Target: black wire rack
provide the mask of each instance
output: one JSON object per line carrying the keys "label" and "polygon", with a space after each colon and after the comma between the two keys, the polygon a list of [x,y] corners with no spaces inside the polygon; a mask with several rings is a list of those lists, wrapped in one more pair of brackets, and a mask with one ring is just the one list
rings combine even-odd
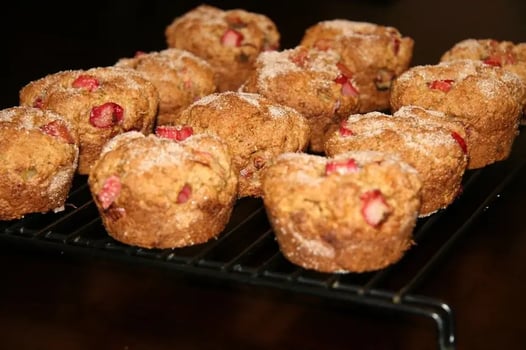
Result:
{"label": "black wire rack", "polygon": [[112,239],[105,230],[91,195],[85,177],[76,177],[67,201],[66,210],[60,213],[30,214],[20,220],[0,222],[0,238],[43,248],[50,248],[75,254],[86,254],[147,264],[193,275],[198,275],[260,286],[270,287],[376,309],[409,314],[431,319],[437,327],[437,348],[441,350],[451,350],[456,348],[454,310],[444,301],[415,293],[417,286],[426,279],[454,247],[456,241],[466,233],[525,167],[526,156],[519,151],[526,148],[526,137],[519,135],[516,140],[513,151],[508,159],[477,170],[466,172],[463,181],[463,194],[447,208],[418,221],[414,231],[414,241],[418,244],[408,251],[401,261],[380,271],[357,274],[331,274],[315,272],[303,269],[288,262],[280,252],[260,198],[245,198],[238,200],[228,225],[218,238],[197,246],[173,249],[144,249],[123,244]]}

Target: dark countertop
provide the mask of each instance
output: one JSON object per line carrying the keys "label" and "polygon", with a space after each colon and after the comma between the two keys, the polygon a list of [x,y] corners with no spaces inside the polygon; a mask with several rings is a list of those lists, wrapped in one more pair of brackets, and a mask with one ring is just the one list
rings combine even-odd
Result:
{"label": "dark countertop", "polygon": [[[0,240],[0,349],[295,349],[436,349],[436,328],[429,319],[388,312],[284,290],[212,279],[144,264],[134,264],[99,256],[39,247],[22,240]],[[526,311],[526,285],[522,278],[526,272],[526,230],[521,220],[526,206],[526,169],[522,169],[459,238],[451,249],[418,286],[416,292],[445,301],[454,311],[458,349],[526,349],[526,323],[522,318]],[[62,14],[57,12],[62,7],[44,2],[34,4],[24,1],[10,6],[0,14],[0,36],[3,43],[1,73],[0,108],[16,105],[19,88],[29,81],[55,71],[113,64],[118,58],[131,55],[138,50],[159,50],[164,48],[163,28],[176,16],[199,4],[194,2],[137,1],[94,1],[79,10],[65,6]],[[414,64],[435,63],[442,52],[464,38],[492,38],[519,42],[526,41],[525,2],[509,0],[496,3],[487,1],[446,1],[427,3],[416,1],[385,1],[325,1],[315,6],[273,1],[257,2],[228,1],[208,3],[224,8],[239,7],[269,15],[281,30],[283,47],[291,47],[300,39],[303,29],[321,19],[345,18],[395,26],[404,34],[415,38]],[[514,161],[523,164],[525,141],[515,144]],[[8,25],[7,18],[16,22]]]}

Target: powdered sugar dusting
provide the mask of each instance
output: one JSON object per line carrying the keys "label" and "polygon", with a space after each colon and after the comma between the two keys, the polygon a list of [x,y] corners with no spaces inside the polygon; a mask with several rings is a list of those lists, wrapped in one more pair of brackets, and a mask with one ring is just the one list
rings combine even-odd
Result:
{"label": "powdered sugar dusting", "polygon": [[131,141],[138,138],[143,138],[146,136],[140,132],[136,131],[129,131],[117,135],[115,136],[106,143],[102,149],[100,154],[101,156],[106,153],[113,150],[119,146],[123,144]]}
{"label": "powdered sugar dusting", "polygon": [[298,72],[302,69],[292,62],[289,58],[289,54],[293,52],[293,49],[289,49],[282,51],[265,51],[259,54],[256,60],[256,65],[259,70],[259,82],[264,84],[265,81],[272,79],[278,76],[292,72]]}
{"label": "powdered sugar dusting", "polygon": [[254,93],[237,92],[235,93],[230,93],[236,95],[253,106],[257,108],[261,107],[260,106],[260,103],[261,95]]}
{"label": "powdered sugar dusting", "polygon": [[319,25],[328,29],[331,29],[340,32],[344,36],[348,37],[362,35],[360,36],[369,35],[380,35],[384,30],[386,35],[387,34],[391,35],[391,32],[399,32],[395,29],[390,27],[388,32],[386,27],[382,26],[372,23],[367,22],[353,21],[342,19],[334,19],[336,20],[321,21]]}
{"label": "powdered sugar dusting", "polygon": [[494,99],[496,96],[496,94],[498,87],[495,80],[490,78],[485,78],[483,79],[479,79],[476,83],[478,91],[483,94],[486,98],[490,99]]}
{"label": "powdered sugar dusting", "polygon": [[320,240],[316,237],[312,239],[308,239],[296,230],[293,223],[289,221],[283,226],[283,230],[291,235],[294,241],[296,241],[298,247],[304,247],[310,254],[327,258],[333,258],[335,255],[335,250],[330,244],[325,244]]}

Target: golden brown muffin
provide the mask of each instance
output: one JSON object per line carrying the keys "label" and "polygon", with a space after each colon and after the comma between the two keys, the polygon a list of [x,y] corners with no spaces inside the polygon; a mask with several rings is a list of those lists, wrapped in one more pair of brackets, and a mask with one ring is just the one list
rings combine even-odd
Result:
{"label": "golden brown muffin", "polygon": [[80,139],[80,151],[78,173],[84,175],[88,174],[93,162],[98,158],[101,149],[107,141],[116,135],[127,131],[134,130],[147,134],[152,132],[159,103],[159,95],[154,85],[135,70],[115,67],[98,67],[85,70],[71,70],[54,73],[26,84],[20,91],[20,104],[39,108],[52,110],[66,117],[78,131]]}
{"label": "golden brown muffin", "polygon": [[518,76],[501,68],[488,65],[478,61],[465,59],[445,62],[435,65],[413,66],[394,80],[391,95],[391,104],[393,112],[406,105],[414,105],[433,110],[441,111],[452,117],[461,119],[467,129],[468,169],[480,168],[508,157],[514,140],[517,135],[522,106],[516,97],[524,95],[524,85]]}
{"label": "golden brown muffin", "polygon": [[30,213],[44,213],[52,211],[57,212],[64,210],[65,202],[67,198],[78,163],[78,135],[72,124],[65,118],[54,112],[26,106],[19,106],[0,110],[0,220],[19,219]]}
{"label": "golden brown muffin", "polygon": [[196,133],[213,133],[222,138],[228,145],[233,157],[233,165],[239,177],[239,197],[252,196],[261,196],[260,173],[271,159],[279,154],[286,152],[300,152],[306,150],[309,140],[309,126],[304,117],[294,109],[275,103],[258,94],[228,91],[209,95],[195,102],[182,112],[178,124],[191,126]]}
{"label": "golden brown muffin", "polygon": [[[443,54],[440,60],[441,62],[459,59],[468,59],[479,60],[489,65],[500,67],[518,75],[526,85],[526,43],[520,43],[516,44],[510,41],[499,41],[492,39],[466,39],[457,43]],[[524,115],[526,111],[526,95],[518,97],[523,106],[523,111],[522,122],[524,123],[526,120]]]}
{"label": "golden brown muffin", "polygon": [[316,155],[289,153],[278,156],[262,175],[263,201],[282,253],[290,262],[305,268],[323,272],[363,272],[381,269],[398,261],[412,244],[412,235],[420,206],[421,181],[416,170],[393,155],[370,151],[356,151],[340,154],[331,159]]}
{"label": "golden brown muffin", "polygon": [[403,35],[394,27],[378,25],[374,23],[360,22],[342,19],[335,19],[316,23],[306,30],[300,44],[309,47],[315,47],[322,50],[336,50],[341,56],[342,62],[352,74],[353,81],[360,94],[360,113],[375,111],[386,111],[390,109],[389,98],[390,89],[392,80],[403,72],[409,67],[413,54],[414,39]]}
{"label": "golden brown muffin", "polygon": [[218,236],[222,231],[230,218],[237,191],[237,178],[231,166],[231,159],[227,145],[214,135],[195,135],[187,134],[185,138],[180,138],[180,142],[165,135],[159,137],[153,134],[147,136],[133,131],[116,136],[104,148],[100,157],[91,169],[88,179],[90,189],[108,234],[122,243],[147,248],[172,248],[199,244]]}
{"label": "golden brown muffin", "polygon": [[462,180],[467,164],[467,146],[465,142],[466,134],[464,125],[459,121],[454,121],[441,112],[428,110],[414,106],[404,106],[392,115],[376,112],[352,115],[341,123],[340,129],[332,133],[326,143],[326,153],[330,156],[351,151],[364,150],[372,150],[397,154],[400,158],[418,171],[422,181],[422,200],[419,217],[427,216],[446,207],[453,202],[461,191]]}
{"label": "golden brown muffin", "polygon": [[155,52],[144,53],[140,52],[133,58],[121,58],[115,65],[119,67],[132,68],[144,74],[145,77],[151,81],[158,90],[160,99],[159,108],[159,112],[156,121],[157,125],[161,125],[166,124],[168,120],[179,113],[183,109],[199,98],[216,91],[213,69],[208,62],[185,50],[181,50],[173,48]]}
{"label": "golden brown muffin", "polygon": [[360,92],[356,89],[354,79],[346,67],[340,60],[340,56],[334,51],[325,51],[298,46],[289,50],[264,52],[259,55],[255,63],[256,67],[239,90],[247,92],[258,93],[277,103],[292,107],[302,114],[308,119],[311,130],[311,137],[309,149],[314,152],[322,152],[326,133],[330,126],[339,123],[341,119],[358,110]]}
{"label": "golden brown muffin", "polygon": [[216,74],[216,85],[219,91],[236,90],[244,81],[249,72],[253,69],[253,63],[260,52],[268,50],[275,50],[279,48],[280,34],[275,24],[271,19],[264,15],[239,9],[224,10],[208,5],[201,5],[172,20],[174,21],[165,28],[165,35],[168,47],[177,48],[187,50],[208,61],[212,66]]}

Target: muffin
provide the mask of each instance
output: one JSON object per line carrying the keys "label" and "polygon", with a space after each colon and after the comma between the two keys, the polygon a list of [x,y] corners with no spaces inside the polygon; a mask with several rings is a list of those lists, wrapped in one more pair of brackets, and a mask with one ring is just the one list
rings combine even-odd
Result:
{"label": "muffin", "polygon": [[160,51],[147,53],[139,52],[132,58],[122,58],[118,60],[115,66],[135,69],[140,72],[153,83],[157,90],[160,98],[158,115],[156,121],[156,125],[163,125],[174,115],[178,115],[180,111],[199,98],[216,91],[213,69],[208,62],[196,56],[188,51],[173,48]]}
{"label": "muffin", "polygon": [[517,97],[524,94],[524,85],[518,76],[501,68],[485,64],[479,61],[466,59],[444,62],[434,65],[413,66],[394,80],[390,100],[392,110],[395,111],[406,105],[414,105],[433,110],[441,111],[450,117],[459,118],[467,128],[468,169],[480,168],[498,161],[506,159],[509,155],[514,140],[517,135],[522,106]]}
{"label": "muffin", "polygon": [[[526,43],[520,43],[516,44],[510,41],[499,41],[492,39],[465,39],[455,44],[442,55],[440,59],[441,62],[459,59],[469,59],[478,60],[493,66],[500,67],[518,75],[522,81],[526,84]],[[525,117],[526,107],[526,95],[519,97],[523,106],[523,110],[522,123],[526,121]]]}
{"label": "muffin", "polygon": [[419,216],[427,216],[446,207],[453,202],[461,191],[462,180],[467,164],[467,146],[465,142],[466,134],[464,125],[459,121],[454,121],[441,112],[428,110],[414,106],[404,106],[392,115],[376,112],[352,115],[343,122],[339,129],[333,132],[328,139],[326,145],[326,154],[330,156],[351,151],[364,150],[372,150],[390,153],[396,153],[400,158],[418,171],[422,181],[422,195]]}
{"label": "muffin", "polygon": [[217,135],[226,142],[232,154],[233,160],[233,166],[239,178],[239,197],[251,196],[259,198],[261,191],[260,174],[272,158],[284,152],[301,152],[306,149],[309,141],[310,130],[307,122],[303,116],[294,109],[275,103],[261,95],[250,93],[226,91],[209,95],[197,101],[183,110],[177,123],[189,126],[197,133],[209,133]]}
{"label": "muffin", "polygon": [[280,34],[275,24],[271,19],[264,15],[239,9],[224,10],[208,5],[201,5],[175,18],[165,29],[165,36],[168,47],[187,50],[208,61],[212,66],[216,74],[216,84],[219,92],[230,90],[236,90],[242,84],[253,67],[253,63],[260,52],[268,50],[275,50],[279,48]]}
{"label": "muffin", "polygon": [[82,175],[87,175],[93,163],[97,159],[104,144],[115,135],[128,131],[135,130],[147,134],[152,132],[159,103],[159,96],[157,90],[151,82],[134,70],[115,67],[98,67],[85,70],[70,70],[54,73],[28,83],[19,92],[20,104],[45,109],[53,110],[68,119],[78,131],[80,142],[78,173]]}
{"label": "muffin", "polygon": [[315,47],[322,50],[336,50],[341,56],[342,62],[352,74],[353,82],[359,91],[360,107],[358,112],[363,113],[374,111],[386,111],[390,110],[389,98],[390,88],[392,80],[403,72],[409,67],[413,54],[414,40],[401,34],[396,28],[367,22],[360,22],[342,19],[333,19],[319,22],[306,29],[299,45],[310,47]]}
{"label": "muffin", "polygon": [[289,50],[264,52],[259,55],[255,64],[255,69],[250,75],[239,91],[258,93],[277,103],[289,106],[295,109],[308,119],[311,130],[310,151],[317,153],[323,152],[326,133],[331,125],[339,123],[341,119],[359,110],[359,99],[360,91],[356,88],[353,75],[341,61],[339,54],[334,51],[325,51],[298,46]]}
{"label": "muffin", "polygon": [[277,157],[264,173],[262,183],[264,205],[281,251],[290,262],[304,268],[322,272],[340,273],[347,272],[363,272],[381,269],[399,261],[412,244],[412,234],[418,215],[420,204],[421,181],[416,170],[394,155],[370,151],[355,151],[340,154],[332,158],[309,154],[287,153]]}
{"label": "muffin", "polygon": [[71,122],[54,112],[26,106],[18,106],[0,110],[0,220],[19,219],[30,213],[37,213],[58,212],[64,210],[66,201],[77,166],[79,153],[77,133]]}
{"label": "muffin", "polygon": [[100,157],[91,169],[88,179],[89,187],[107,232],[114,239],[123,243],[144,248],[173,248],[193,245],[205,242],[219,235],[229,220],[236,197],[237,187],[237,178],[231,166],[231,160],[227,145],[214,135],[194,135],[190,133],[176,140],[165,134],[158,136],[151,134],[147,136],[135,131],[131,131],[115,136],[104,148]]}

